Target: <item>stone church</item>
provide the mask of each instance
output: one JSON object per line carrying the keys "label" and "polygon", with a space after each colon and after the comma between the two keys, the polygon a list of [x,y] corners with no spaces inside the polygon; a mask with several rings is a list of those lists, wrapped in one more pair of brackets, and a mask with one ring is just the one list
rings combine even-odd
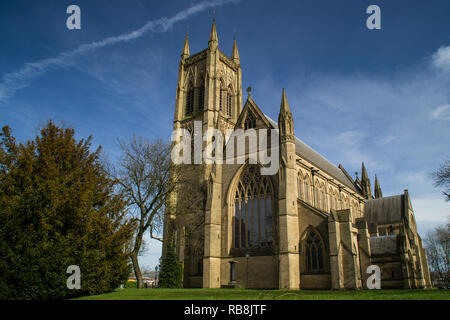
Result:
{"label": "stone church", "polygon": [[202,226],[195,234],[186,235],[177,223],[177,210],[165,213],[163,257],[170,239],[173,241],[184,272],[184,287],[220,288],[225,287],[297,289],[357,289],[366,288],[368,266],[377,265],[381,270],[381,288],[426,288],[431,286],[426,254],[419,236],[408,191],[384,198],[376,175],[373,195],[369,177],[363,162],[360,177],[353,178],[341,165],[335,166],[295,136],[293,119],[285,91],[281,93],[278,123],[267,117],[251,96],[250,89],[244,104],[243,99],[240,59],[235,39],[230,57],[220,50],[216,26],[213,21],[207,48],[191,56],[187,34],[180,60],[173,129],[185,128],[191,131],[194,121],[201,121],[203,130],[213,128],[223,131],[227,129],[279,129],[279,169],[275,175],[260,175],[261,164],[200,164],[197,178],[206,185],[204,208],[197,213],[205,220]]}

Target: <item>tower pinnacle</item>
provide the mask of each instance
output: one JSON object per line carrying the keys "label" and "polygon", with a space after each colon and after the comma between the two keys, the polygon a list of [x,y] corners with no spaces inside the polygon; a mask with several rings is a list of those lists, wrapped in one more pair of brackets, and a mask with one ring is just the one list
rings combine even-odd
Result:
{"label": "tower pinnacle", "polygon": [[181,55],[182,59],[185,59],[189,57],[190,55],[190,51],[188,37],[188,33],[186,33],[186,36],[184,45],[183,50]]}
{"label": "tower pinnacle", "polygon": [[372,199],[371,187],[370,180],[368,177],[368,175],[363,161],[362,165],[361,178],[361,183],[363,195],[368,199]]}
{"label": "tower pinnacle", "polygon": [[375,188],[374,192],[375,194],[375,198],[382,198],[382,193],[377,176],[376,174],[375,177],[375,185],[374,189]]}
{"label": "tower pinnacle", "polygon": [[285,89],[283,88],[279,115],[278,120],[278,124],[280,132],[281,140],[282,141],[294,142],[294,133],[292,113],[291,113],[290,109],[285,92]]}
{"label": "tower pinnacle", "polygon": [[290,108],[289,106],[285,92],[285,90],[283,87],[282,92],[282,99],[280,109],[280,113],[287,113],[291,114]]}
{"label": "tower pinnacle", "polygon": [[232,59],[235,63],[240,64],[240,59],[238,51],[237,46],[236,38],[234,38],[232,54]]}
{"label": "tower pinnacle", "polygon": [[215,20],[215,18],[214,17],[209,39],[209,48],[213,48],[214,49],[218,47],[218,39],[216,27]]}

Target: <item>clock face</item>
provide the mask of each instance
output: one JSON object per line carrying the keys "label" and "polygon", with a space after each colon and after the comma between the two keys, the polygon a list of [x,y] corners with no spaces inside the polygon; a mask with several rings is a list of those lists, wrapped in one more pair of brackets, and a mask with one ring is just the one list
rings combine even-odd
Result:
{"label": "clock face", "polygon": [[[312,280],[317,273],[330,273],[331,267],[324,267],[326,259],[302,256],[301,233],[319,216],[325,220],[339,210],[350,209],[355,228],[357,219],[367,218],[365,204],[392,196],[392,202],[403,199],[399,207],[411,209],[405,214],[413,227],[417,243],[450,217],[449,195],[450,155],[450,0],[308,1],[195,0],[189,1],[124,0],[36,1],[15,0],[0,2],[0,125],[4,128],[0,142],[0,221],[23,177],[48,177],[68,164],[64,159],[56,161],[55,166],[41,172],[27,171],[11,176],[19,162],[9,135],[24,146],[30,141],[29,158],[53,147],[31,149],[31,140],[38,146],[46,131],[40,130],[53,123],[58,128],[74,128],[73,142],[93,136],[87,152],[93,153],[99,145],[117,175],[129,150],[116,141],[127,141],[129,148],[153,145],[152,156],[160,150],[157,141],[171,139],[167,153],[159,153],[161,162],[205,166],[197,175],[204,185],[188,184],[190,212],[219,210],[217,223],[227,223],[226,236],[220,232],[218,246],[230,258],[235,251],[237,259],[216,266],[233,275],[230,282],[210,276],[210,286],[249,285],[243,269],[255,255],[268,256],[268,248],[275,245],[277,213],[292,210],[294,216],[304,207],[317,215],[300,225],[294,247],[285,247],[299,255],[298,269],[321,264],[308,274]],[[134,199],[137,186],[126,188],[122,183],[116,187],[125,194],[123,209],[129,217],[143,208],[158,209],[147,226],[141,233],[148,249],[138,258],[148,285],[155,286],[163,264],[160,260],[166,220],[177,224],[178,215],[164,211],[169,200],[138,204]],[[230,164],[234,169],[219,174],[226,157],[235,156],[227,147],[238,129],[245,133],[251,147],[278,150],[264,156],[255,151],[255,162],[274,184],[258,185],[232,193],[249,159]],[[42,211],[70,199],[76,202],[101,193],[83,194],[79,188],[48,195],[49,203],[39,203]],[[78,261],[67,259],[67,290],[82,290],[85,267]],[[187,261],[197,269],[185,272],[198,287],[205,284],[203,259],[207,254],[201,248]],[[402,227],[386,224],[369,234],[389,237]],[[263,207],[263,219],[252,228],[245,219]],[[18,210],[26,208],[45,196],[40,194],[16,203]],[[151,165],[146,154],[141,164],[147,180],[159,162]],[[198,221],[189,216],[177,230],[186,234]],[[0,290],[2,286],[1,265],[10,265],[18,256],[12,255],[0,263]],[[101,199],[90,205],[92,212],[101,212],[101,204],[110,203]],[[24,219],[15,231],[39,223]],[[42,182],[41,187],[56,191],[61,185]],[[195,187],[202,188],[205,199],[197,201]],[[166,190],[153,189],[145,199],[150,199]],[[394,279],[403,269],[386,270]],[[52,237],[51,230],[41,230],[35,234]],[[373,266],[374,274],[383,276],[383,270]],[[89,170],[81,170],[71,175],[80,177]],[[388,248],[394,253],[397,244],[391,241]],[[252,153],[244,143],[242,154]],[[377,238],[377,250],[386,243]],[[326,244],[328,240],[316,237],[317,243]],[[295,178],[290,177],[287,168],[295,170]],[[23,164],[22,169],[41,167]],[[152,179],[145,187],[158,185]],[[168,178],[159,185],[170,185]],[[0,244],[4,229],[0,225]],[[79,249],[88,246],[78,241]],[[53,156],[64,149],[55,148]],[[119,265],[106,268],[120,270]],[[63,186],[73,185],[70,179]]]}

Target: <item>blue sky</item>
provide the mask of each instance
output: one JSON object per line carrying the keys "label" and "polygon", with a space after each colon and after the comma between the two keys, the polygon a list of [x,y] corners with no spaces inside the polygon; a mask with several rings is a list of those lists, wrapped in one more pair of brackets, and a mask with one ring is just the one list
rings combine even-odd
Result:
{"label": "blue sky", "polygon": [[[253,0],[204,2],[198,1],[77,0],[73,1],[52,0],[28,1],[1,1],[0,8],[0,125],[9,125],[20,140],[30,139],[36,134],[40,124],[50,118],[74,126],[79,138],[93,134],[95,144],[103,145],[106,156],[113,161],[118,155],[116,139],[134,134],[151,139],[171,136],[178,65],[186,31],[189,29],[191,54],[206,49],[214,7],[221,51],[231,54],[233,36],[236,32],[243,73],[243,88],[253,86],[252,96],[261,109],[273,119],[277,119],[282,88],[286,88],[287,95],[293,114],[296,135],[336,165],[341,163],[349,173],[360,172],[363,160],[371,178],[376,173],[386,196],[409,190],[421,235],[450,215],[450,204],[445,202],[439,189],[434,188],[430,174],[446,158],[450,158],[450,2],[444,0],[424,1],[334,0],[264,1]],[[66,7],[76,3],[81,9],[81,30],[67,30],[66,25]],[[366,8],[374,3],[381,8],[381,30],[368,30],[366,26]],[[160,245],[151,241],[146,255],[141,258],[141,264],[154,268],[160,255]]]}

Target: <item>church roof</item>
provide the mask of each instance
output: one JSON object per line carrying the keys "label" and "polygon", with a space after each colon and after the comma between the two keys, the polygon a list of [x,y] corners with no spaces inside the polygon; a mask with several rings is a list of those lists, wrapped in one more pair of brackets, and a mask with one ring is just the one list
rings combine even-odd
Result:
{"label": "church roof", "polygon": [[[313,164],[345,185],[355,191],[357,191],[354,186],[352,182],[348,178],[339,168],[334,165],[321,155],[306,144],[301,140],[295,136],[296,153],[303,158]],[[265,116],[274,128],[278,128],[278,124],[272,119],[265,115]]]}
{"label": "church roof", "polygon": [[365,204],[365,212],[364,214],[368,223],[380,225],[401,222],[402,212],[403,195],[398,195],[387,197],[367,200]]}

